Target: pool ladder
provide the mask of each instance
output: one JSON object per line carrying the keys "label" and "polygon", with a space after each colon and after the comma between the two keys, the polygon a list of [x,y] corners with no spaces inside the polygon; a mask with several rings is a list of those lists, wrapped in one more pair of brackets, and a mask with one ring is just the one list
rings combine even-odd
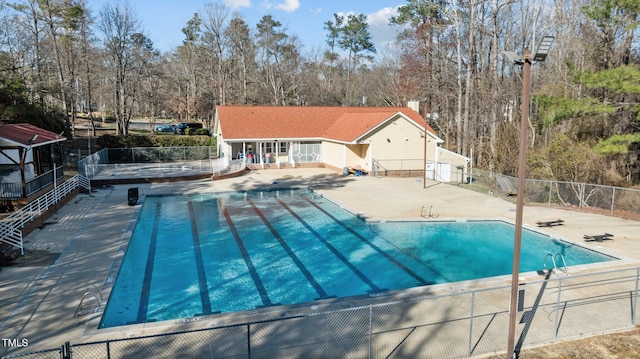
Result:
{"label": "pool ladder", "polygon": [[433,213],[433,206],[430,206],[427,214],[427,210],[426,206],[422,206],[421,213],[421,217],[426,218],[436,218],[440,215]]}
{"label": "pool ladder", "polygon": [[[557,275],[557,271],[558,269],[564,273],[565,275],[569,275],[564,256],[560,253],[556,253],[555,256],[550,253],[549,253],[545,256],[544,263],[544,269],[552,272]],[[547,259],[551,259],[551,262],[553,266],[553,268],[549,267],[547,267]],[[559,264],[563,265],[559,268],[558,267],[558,258],[560,259],[561,263]]]}
{"label": "pool ladder", "polygon": [[[80,302],[73,316],[74,317],[82,314],[89,313],[95,313],[99,311],[102,305],[103,296],[99,288],[95,285],[89,285],[84,293]],[[87,303],[84,301],[88,299]]]}

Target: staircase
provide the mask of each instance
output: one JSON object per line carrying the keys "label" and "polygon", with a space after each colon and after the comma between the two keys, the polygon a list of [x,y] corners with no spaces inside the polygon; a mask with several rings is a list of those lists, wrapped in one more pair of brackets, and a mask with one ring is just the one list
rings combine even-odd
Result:
{"label": "staircase", "polygon": [[85,176],[76,175],[31,202],[8,216],[0,220],[0,262],[5,262],[10,261],[16,258],[20,255],[24,255],[23,232],[23,228],[28,224],[44,214],[48,209],[55,205],[77,188],[83,188],[91,192],[91,185],[89,180]]}

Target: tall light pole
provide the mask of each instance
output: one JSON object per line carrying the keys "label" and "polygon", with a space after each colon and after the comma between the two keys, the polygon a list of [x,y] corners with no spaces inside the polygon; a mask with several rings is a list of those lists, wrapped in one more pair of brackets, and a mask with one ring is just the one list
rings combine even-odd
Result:
{"label": "tall light pole", "polygon": [[533,61],[544,61],[555,39],[553,36],[545,36],[541,41],[532,60],[531,50],[525,50],[522,58],[518,58],[516,54],[512,52],[504,52],[505,56],[515,64],[522,65],[522,81],[523,85],[522,94],[522,110],[520,132],[520,140],[517,191],[516,218],[515,224],[514,247],[509,314],[509,326],[507,354],[517,359],[517,354],[515,350],[515,335],[518,295],[520,258],[521,246],[523,209],[524,199],[526,152],[528,136],[528,127],[530,96],[531,66]]}
{"label": "tall light pole", "polygon": [[[424,131],[423,137],[424,141],[424,169],[423,188],[426,189],[427,187],[427,168],[428,170],[427,161],[427,143],[429,142],[427,138],[428,132],[427,130],[428,126],[428,119],[438,120],[438,113],[428,113],[426,114]],[[435,181],[435,159],[434,162],[434,178],[433,178]]]}

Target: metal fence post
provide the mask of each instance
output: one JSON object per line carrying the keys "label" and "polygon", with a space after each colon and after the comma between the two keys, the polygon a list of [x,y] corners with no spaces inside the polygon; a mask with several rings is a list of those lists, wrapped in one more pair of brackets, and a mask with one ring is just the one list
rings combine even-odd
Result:
{"label": "metal fence post", "polygon": [[556,313],[554,326],[555,328],[554,335],[554,339],[558,339],[559,327],[559,322],[560,304],[561,298],[562,282],[563,279],[561,277],[558,281],[558,289],[557,298]]}
{"label": "metal fence post", "polygon": [[640,273],[640,268],[636,268],[635,289],[634,293],[632,297],[632,311],[631,315],[632,319],[632,325],[636,326],[636,315],[638,296],[639,281]]}
{"label": "metal fence post", "polygon": [[616,188],[614,187],[612,187],[612,194],[611,205],[611,209],[610,213],[613,217],[614,210],[615,198],[615,192]]}
{"label": "metal fence post", "polygon": [[62,358],[65,359],[71,359],[71,351],[70,344],[67,340],[67,342],[65,342],[61,349],[62,349]]}
{"label": "metal fence post", "polygon": [[371,359],[372,355],[372,312],[373,306],[371,305],[369,305],[369,335],[368,342],[369,340],[368,351],[368,358]]}
{"label": "metal fence post", "polygon": [[474,311],[475,299],[475,292],[474,290],[471,294],[471,302],[470,315],[470,319],[468,347],[468,357],[472,356],[472,350],[473,330]]}
{"label": "metal fence post", "polygon": [[251,357],[251,341],[250,328],[250,324],[247,324],[247,358],[250,359]]}

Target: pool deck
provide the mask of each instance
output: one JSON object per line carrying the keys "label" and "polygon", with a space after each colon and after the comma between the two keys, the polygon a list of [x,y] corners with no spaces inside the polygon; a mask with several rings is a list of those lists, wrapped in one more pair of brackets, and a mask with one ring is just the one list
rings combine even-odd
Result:
{"label": "pool deck", "polygon": [[[216,181],[204,180],[150,184],[109,186],[97,189],[90,194],[80,194],[60,210],[41,227],[25,237],[26,256],[20,258],[11,266],[0,268],[0,332],[3,338],[28,340],[28,347],[9,347],[5,345],[0,349],[0,355],[59,347],[67,341],[74,343],[130,337],[184,329],[159,325],[137,326],[115,330],[96,330],[100,313],[74,317],[74,313],[88,286],[94,285],[100,288],[110,287],[115,279],[127,242],[131,235],[140,206],[127,206],[127,189],[138,186],[141,196],[153,194],[178,194],[263,189],[282,187],[312,187],[318,192],[352,212],[370,220],[453,220],[496,219],[515,223],[515,204],[493,196],[478,193],[459,186],[428,181],[425,189],[421,180],[416,178],[383,178],[346,176],[324,168],[253,171],[240,177]],[[640,265],[640,222],[601,215],[553,208],[525,206],[523,226],[604,252],[622,259],[599,266],[585,266],[584,271]],[[614,234],[614,239],[600,242],[584,242],[583,235],[598,235],[606,233]],[[536,227],[537,221],[565,220],[563,225],[550,227]],[[425,218],[420,215],[430,213],[438,218]]]}

